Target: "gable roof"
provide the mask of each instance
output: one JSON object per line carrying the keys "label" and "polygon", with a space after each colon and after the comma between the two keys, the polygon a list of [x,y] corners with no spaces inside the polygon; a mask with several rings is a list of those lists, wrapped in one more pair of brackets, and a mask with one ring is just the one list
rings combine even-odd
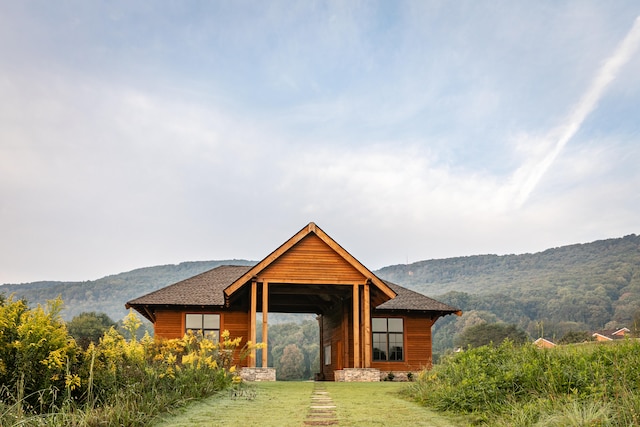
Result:
{"label": "gable roof", "polygon": [[395,298],[396,294],[384,281],[380,279],[343,248],[314,223],[310,223],[293,236],[265,258],[250,269],[226,288],[224,292],[227,297],[231,296],[235,292],[251,280],[255,276],[268,267],[295,245],[310,234],[314,234],[319,238],[368,280],[372,284],[376,286],[379,290],[389,298]]}
{"label": "gable roof", "polygon": [[147,294],[127,302],[125,308],[134,308],[153,321],[150,317],[138,308],[144,306],[225,306],[224,289],[231,283],[252,267],[244,266],[224,265],[210,270]]}
{"label": "gable roof", "polygon": [[[431,312],[439,316],[454,313],[460,315],[460,310],[398,285],[379,278],[364,266],[312,222],[254,266],[227,265],[218,267],[147,294],[126,303],[126,308],[134,308],[149,320],[155,322],[155,310],[159,307],[228,307],[231,302],[230,298],[233,294],[237,302],[247,297],[237,291],[271,265],[290,249],[306,237],[312,235],[317,237],[361,275],[371,285],[376,287],[378,296],[375,301],[372,293],[372,305],[377,310],[398,310],[423,312]],[[306,294],[307,299],[316,289],[309,288]],[[306,309],[310,308],[309,304],[303,304]],[[290,291],[284,286],[281,291]],[[326,285],[324,290],[318,292],[325,294]],[[299,298],[304,298],[295,291]],[[340,290],[335,290],[344,293],[344,289]]]}
{"label": "gable roof", "polygon": [[598,340],[610,341],[616,339],[624,339],[625,335],[631,332],[628,328],[624,327],[617,329],[609,329],[596,331],[591,335]]}
{"label": "gable roof", "polygon": [[617,336],[625,336],[626,334],[631,332],[629,328],[623,327],[613,332],[612,335]]}
{"label": "gable roof", "polygon": [[598,341],[611,341],[614,339],[601,333],[596,332],[592,334],[592,337],[596,339]]}
{"label": "gable roof", "polygon": [[[209,306],[225,307],[225,290],[232,283],[247,273],[252,267],[245,266],[224,265],[213,269],[139,297],[126,303],[126,308],[134,308],[153,323],[154,311],[151,307],[188,306],[194,306],[198,307]],[[424,295],[388,281],[384,281],[385,285],[392,289],[397,296],[376,307],[376,310],[396,310],[403,311],[436,312],[441,315],[452,314],[461,315],[460,310],[435,300]]]}
{"label": "gable roof", "polygon": [[541,348],[551,348],[556,346],[556,344],[551,341],[546,339],[542,337],[540,337],[533,342],[533,344]]}

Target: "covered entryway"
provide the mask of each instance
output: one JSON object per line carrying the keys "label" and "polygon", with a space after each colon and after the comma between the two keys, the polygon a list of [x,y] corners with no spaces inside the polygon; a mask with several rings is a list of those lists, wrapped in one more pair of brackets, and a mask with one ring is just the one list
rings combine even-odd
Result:
{"label": "covered entryway", "polygon": [[[262,313],[262,342],[268,341],[269,312],[296,313],[314,313],[319,316],[320,332],[320,374],[328,379],[335,379],[334,371],[346,368],[371,368],[371,308],[383,303],[396,295],[387,285],[375,276],[312,223],[224,290],[228,304],[235,305],[242,301],[249,301],[249,339],[255,343],[257,335],[258,313]],[[267,366],[268,351],[264,350],[262,354],[262,367]],[[256,368],[255,352],[248,362],[248,368]]]}

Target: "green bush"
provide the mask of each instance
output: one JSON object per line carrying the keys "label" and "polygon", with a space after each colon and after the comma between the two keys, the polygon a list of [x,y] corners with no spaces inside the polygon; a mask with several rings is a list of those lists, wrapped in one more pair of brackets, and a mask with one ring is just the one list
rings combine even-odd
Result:
{"label": "green bush", "polygon": [[[602,420],[592,425],[634,425],[640,418],[640,375],[636,369],[640,364],[640,342],[629,340],[620,343],[565,346],[548,349],[540,349],[532,345],[517,346],[508,340],[498,347],[485,346],[449,356],[431,370],[422,372],[410,388],[411,395],[420,402],[435,409],[476,415],[482,420],[496,424],[500,419],[507,420],[504,425],[526,425],[543,420],[566,419],[571,417]],[[615,401],[616,412],[609,410]]]}
{"label": "green bush", "polygon": [[[28,309],[25,301],[10,299],[0,301],[0,338],[1,344],[0,377],[4,386],[20,384],[24,391],[23,403],[29,409],[37,408],[41,411],[47,411],[61,398],[69,380],[67,370],[70,365],[74,365],[79,350],[74,341],[68,334],[65,323],[59,315],[63,303],[60,299],[48,302],[46,307],[38,306],[33,309]],[[47,393],[38,392],[47,389]]]}
{"label": "green bush", "polygon": [[[190,333],[177,340],[155,340],[147,335],[139,342],[134,338],[141,321],[132,313],[125,318],[124,325],[131,338],[127,340],[113,327],[106,331],[97,344],[90,343],[85,351],[77,345],[58,314],[63,303],[59,299],[48,303],[46,307],[28,308],[26,302],[0,298],[0,425],[125,425],[130,426],[147,425],[155,416],[190,400],[208,396],[241,381],[232,362],[242,338],[230,339],[228,331],[222,331],[220,343]],[[241,357],[246,356],[253,346],[248,345],[239,352]]]}

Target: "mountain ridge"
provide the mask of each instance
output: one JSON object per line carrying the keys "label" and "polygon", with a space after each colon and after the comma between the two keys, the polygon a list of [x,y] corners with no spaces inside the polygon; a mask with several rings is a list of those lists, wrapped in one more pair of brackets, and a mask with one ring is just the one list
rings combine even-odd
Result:
{"label": "mountain ridge", "polygon": [[[603,326],[609,321],[629,322],[640,306],[640,237],[634,234],[622,237],[557,247],[534,253],[501,255],[489,254],[426,260],[387,266],[373,272],[382,278],[456,306],[467,312],[485,312],[494,314],[497,319],[519,324],[524,328],[531,328],[531,322],[543,320],[550,322],[572,322],[590,327]],[[38,304],[61,295],[65,303],[64,318],[69,319],[83,311],[102,311],[117,321],[126,314],[124,307],[126,301],[224,264],[253,265],[256,261],[237,259],[210,261],[192,261],[139,268],[126,272],[110,275],[93,281],[75,282],[43,281],[20,284],[0,285],[0,293],[26,298],[30,304]]]}

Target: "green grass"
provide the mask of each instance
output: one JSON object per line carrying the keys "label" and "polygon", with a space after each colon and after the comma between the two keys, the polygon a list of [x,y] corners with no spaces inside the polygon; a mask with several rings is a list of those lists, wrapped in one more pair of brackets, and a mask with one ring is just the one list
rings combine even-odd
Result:
{"label": "green grass", "polygon": [[158,426],[168,427],[191,426],[281,426],[302,426],[307,414],[313,389],[313,382],[263,382],[248,386],[255,389],[255,398],[251,399],[243,397],[231,398],[228,392],[223,392],[210,398],[195,403],[181,410],[174,415],[166,417]]}
{"label": "green grass", "polygon": [[[251,389],[255,392],[255,399],[239,398],[234,399],[225,393],[197,402],[163,419],[156,427],[201,426],[302,426],[309,411],[314,386],[313,382],[270,382],[250,384]],[[336,416],[340,426],[429,426],[438,427],[466,425],[461,418],[454,418],[436,413],[401,397],[400,391],[407,387],[406,383],[381,382],[377,383],[339,383],[327,382],[322,384],[336,405]]]}
{"label": "green grass", "polygon": [[330,394],[336,406],[336,413],[340,426],[429,426],[438,427],[464,425],[462,418],[454,418],[433,412],[413,402],[401,397],[401,391],[407,387],[407,383],[391,382],[381,382],[379,383],[325,383],[326,389]]}
{"label": "green grass", "polygon": [[479,423],[494,426],[569,426],[573,425],[616,426],[640,425],[640,375],[637,368],[640,364],[640,340],[625,340],[620,342],[564,346],[543,350],[532,345],[516,346],[508,342],[496,347],[488,346],[472,349],[445,358],[430,371],[421,373],[409,387],[408,394],[427,408],[476,417]]}

